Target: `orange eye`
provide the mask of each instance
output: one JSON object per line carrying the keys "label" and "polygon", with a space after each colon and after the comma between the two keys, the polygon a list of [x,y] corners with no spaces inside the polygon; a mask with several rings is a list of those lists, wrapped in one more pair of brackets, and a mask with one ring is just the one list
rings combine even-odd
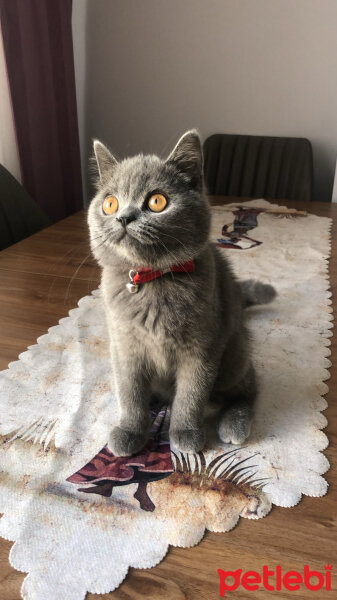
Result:
{"label": "orange eye", "polygon": [[118,201],[116,197],[108,196],[110,197],[105,198],[105,199],[102,206],[104,214],[108,215],[112,215],[114,213],[118,210]]}
{"label": "orange eye", "polygon": [[160,212],[164,210],[167,205],[167,200],[164,195],[160,194],[155,194],[150,197],[150,198],[148,202],[148,206],[152,212]]}

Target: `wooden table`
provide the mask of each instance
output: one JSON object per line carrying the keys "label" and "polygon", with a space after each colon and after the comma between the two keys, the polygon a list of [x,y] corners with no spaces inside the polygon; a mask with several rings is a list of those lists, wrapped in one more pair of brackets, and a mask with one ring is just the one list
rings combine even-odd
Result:
{"label": "wooden table", "polygon": [[[210,600],[219,598],[219,578],[216,569],[235,570],[240,568],[261,572],[264,564],[271,566],[280,564],[283,570],[302,570],[305,564],[320,571],[324,570],[324,564],[333,564],[335,574],[337,569],[337,490],[336,460],[337,422],[336,396],[337,390],[337,358],[336,335],[332,339],[332,367],[327,398],[330,406],[325,413],[329,422],[326,432],[331,443],[325,454],[331,462],[331,469],[326,476],[330,486],[328,494],[322,498],[305,497],[298,506],[290,509],[274,507],[270,515],[259,521],[242,519],[232,532],[224,534],[207,533],[200,544],[191,549],[170,548],[167,556],[158,566],[148,570],[131,569],[126,579],[119,589],[107,595],[88,595],[89,600],[126,600],[131,599],[164,600]],[[1,252],[0,259],[0,369],[4,369],[22,351],[77,304],[78,299],[98,286],[100,271],[89,253],[86,214],[82,211]],[[10,567],[7,557],[12,543],[0,539],[0,600],[20,600],[20,585],[24,576]],[[337,272],[337,204],[279,202],[297,208],[305,208],[318,215],[333,217],[332,244],[332,259],[330,263],[330,273],[334,304],[336,300]],[[303,592],[282,592],[282,596],[262,589],[248,594],[252,600],[265,600],[269,598],[303,598]],[[234,593],[226,593],[226,597],[238,600],[247,599],[247,592],[241,588]],[[305,591],[305,598],[319,600],[326,597],[327,592]],[[236,198],[216,197],[211,199],[216,204],[232,202]],[[337,598],[336,574],[332,578],[334,592],[330,592],[329,598]]]}

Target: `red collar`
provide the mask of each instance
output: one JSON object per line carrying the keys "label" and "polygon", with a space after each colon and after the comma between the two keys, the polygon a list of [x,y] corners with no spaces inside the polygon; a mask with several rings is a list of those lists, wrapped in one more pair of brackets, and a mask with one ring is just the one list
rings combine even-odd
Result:
{"label": "red collar", "polygon": [[126,284],[127,289],[130,293],[134,293],[138,292],[139,286],[140,284],[145,283],[160,277],[166,273],[171,272],[182,272],[186,273],[193,272],[195,269],[194,261],[190,259],[189,261],[175,265],[173,265],[167,268],[158,270],[154,270],[151,268],[143,268],[138,271],[134,270],[130,270],[129,275],[131,282]]}

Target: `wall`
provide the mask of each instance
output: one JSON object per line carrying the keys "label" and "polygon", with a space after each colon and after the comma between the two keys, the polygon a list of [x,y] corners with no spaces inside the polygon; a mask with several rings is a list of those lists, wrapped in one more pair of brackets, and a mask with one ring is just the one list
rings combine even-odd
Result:
{"label": "wall", "polygon": [[[140,151],[167,153],[181,133],[192,127],[197,127],[203,136],[218,132],[308,137],[313,143],[315,170],[315,196],[317,200],[331,200],[337,148],[337,0],[200,0],[73,0],[73,12],[75,59],[80,108],[83,113],[81,139],[85,162],[90,149],[92,137],[102,138],[120,157]],[[82,27],[86,18],[86,32]]]}
{"label": "wall", "polygon": [[21,183],[21,172],[13,117],[10,92],[9,88],[5,57],[4,52],[2,35],[0,26],[0,130],[1,134],[0,139],[0,163]]}
{"label": "wall", "polygon": [[75,70],[75,78],[77,102],[78,120],[80,148],[81,154],[82,178],[84,195],[86,198],[87,192],[87,167],[88,159],[87,155],[86,130],[86,104],[85,100],[86,94],[86,82],[87,50],[86,44],[87,36],[87,28],[88,0],[73,1],[72,20],[73,42]]}

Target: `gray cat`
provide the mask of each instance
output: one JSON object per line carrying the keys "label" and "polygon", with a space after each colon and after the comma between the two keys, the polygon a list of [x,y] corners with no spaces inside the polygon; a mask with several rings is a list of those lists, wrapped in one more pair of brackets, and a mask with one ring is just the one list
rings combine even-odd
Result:
{"label": "gray cat", "polygon": [[[93,254],[102,268],[102,290],[108,323],[115,392],[119,408],[119,425],[112,430],[108,444],[115,455],[127,456],[139,451],[147,441],[149,428],[149,404],[153,396],[171,404],[170,441],[177,450],[193,453],[200,451],[205,444],[204,419],[214,419],[220,439],[226,443],[240,444],[248,437],[257,388],[254,370],[250,359],[249,340],[243,321],[243,309],[246,305],[270,302],[276,295],[273,287],[252,281],[238,283],[223,253],[209,241],[210,207],[203,186],[203,160],[199,134],[193,130],[183,136],[165,162],[156,156],[140,155],[118,162],[104,145],[95,140],[94,147],[99,173],[97,184],[98,190],[89,208],[88,221]],[[155,271],[168,269],[177,264],[179,272],[167,272],[145,283],[137,284],[135,273],[150,267]]]}

